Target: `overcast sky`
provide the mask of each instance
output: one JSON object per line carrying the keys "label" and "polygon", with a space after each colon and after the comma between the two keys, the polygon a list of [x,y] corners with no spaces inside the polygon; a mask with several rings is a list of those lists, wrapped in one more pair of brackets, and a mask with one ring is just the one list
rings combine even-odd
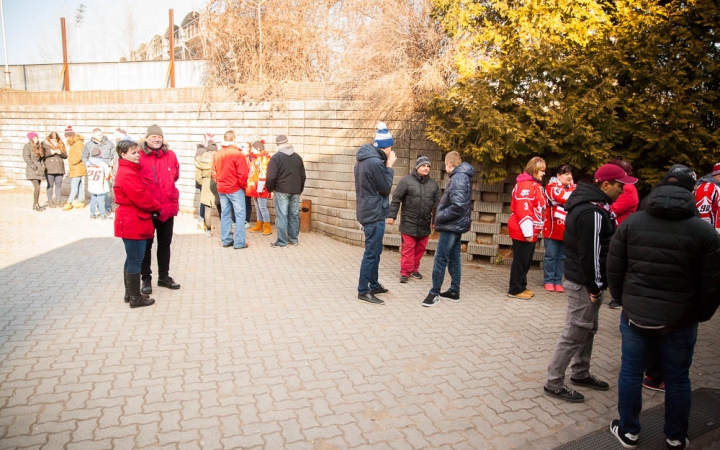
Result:
{"label": "overcast sky", "polygon": [[[11,65],[53,63],[62,63],[62,51],[60,17],[65,17],[69,51],[70,62],[88,62],[117,61],[138,45],[149,42],[154,35],[163,35],[169,24],[168,9],[174,9],[174,23],[179,26],[188,12],[203,10],[206,0],[2,0],[4,9],[4,19],[7,42],[7,62]],[[76,11],[81,3],[85,5],[84,17],[78,29],[75,22]],[[0,49],[0,60],[2,65],[6,63],[4,49]]]}

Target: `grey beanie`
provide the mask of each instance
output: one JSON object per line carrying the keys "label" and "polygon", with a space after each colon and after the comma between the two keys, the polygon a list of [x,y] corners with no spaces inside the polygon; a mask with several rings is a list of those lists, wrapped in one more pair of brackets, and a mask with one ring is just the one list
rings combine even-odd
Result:
{"label": "grey beanie", "polygon": [[279,145],[285,144],[288,143],[288,139],[286,135],[278,135],[276,138],[276,144]]}
{"label": "grey beanie", "polygon": [[419,169],[422,165],[426,165],[431,166],[431,163],[428,157],[424,156],[419,156],[416,161],[415,170]]}
{"label": "grey beanie", "polygon": [[158,125],[154,124],[147,128],[146,138],[152,135],[155,135],[164,137],[162,130]]}

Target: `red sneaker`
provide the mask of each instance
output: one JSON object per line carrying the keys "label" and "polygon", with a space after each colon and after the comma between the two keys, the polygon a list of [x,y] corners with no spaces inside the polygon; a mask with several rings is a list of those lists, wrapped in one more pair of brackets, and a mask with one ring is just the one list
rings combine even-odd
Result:
{"label": "red sneaker", "polygon": [[554,292],[555,290],[554,285],[552,284],[545,284],[544,287],[545,290],[550,292]]}
{"label": "red sneaker", "polygon": [[555,292],[557,292],[561,293],[565,292],[564,287],[563,289],[562,285],[555,285],[554,288]]}

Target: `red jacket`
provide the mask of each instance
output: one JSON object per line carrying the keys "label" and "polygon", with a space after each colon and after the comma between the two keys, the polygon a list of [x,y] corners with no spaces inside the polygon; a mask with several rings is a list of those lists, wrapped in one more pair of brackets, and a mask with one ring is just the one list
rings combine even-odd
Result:
{"label": "red jacket", "polygon": [[577,185],[573,183],[569,185],[564,185],[554,176],[548,183],[546,187],[547,196],[549,201],[549,205],[547,219],[545,222],[543,234],[544,238],[562,241],[564,236],[565,228],[565,219],[566,213],[564,209],[564,205],[572,192],[574,191]]}
{"label": "red jacket", "polygon": [[268,167],[270,159],[269,154],[265,151],[258,154],[255,154],[251,152],[248,158],[249,162],[249,171],[246,191],[246,195],[256,198],[271,198],[271,194],[265,186],[267,178]]}
{"label": "red jacket", "polygon": [[700,179],[695,195],[696,205],[702,219],[713,225],[716,229],[720,230],[720,183],[716,182],[712,177],[707,176]]}
{"label": "red jacket", "polygon": [[242,189],[244,192],[247,187],[248,169],[245,157],[237,147],[231,145],[222,148],[215,153],[213,160],[212,178],[216,181],[218,192],[224,194],[232,194]]}
{"label": "red jacket", "polygon": [[147,189],[150,193],[161,205],[161,212],[158,219],[163,222],[172,217],[177,216],[179,209],[179,192],[175,184],[179,177],[179,164],[175,153],[164,145],[159,150],[151,150],[144,144],[140,153],[139,167],[140,166],[139,174]]}
{"label": "red jacket", "polygon": [[115,212],[115,219],[114,224],[115,236],[126,239],[139,240],[152,238],[154,234],[154,226],[152,220],[152,213],[161,210],[161,205],[148,191],[140,176],[140,165],[120,158],[113,188],[116,203],[119,205]]}
{"label": "red jacket", "polygon": [[611,205],[611,210],[617,215],[617,224],[618,226],[631,214],[637,211],[639,203],[639,198],[637,188],[632,184],[624,184],[624,191]]}
{"label": "red jacket", "polygon": [[510,237],[515,240],[526,242],[526,237],[532,237],[532,242],[536,241],[539,235],[543,230],[548,202],[543,188],[540,182],[532,177],[529,173],[524,172],[515,179],[517,183],[512,193],[511,207],[512,213],[509,220],[508,227]]}

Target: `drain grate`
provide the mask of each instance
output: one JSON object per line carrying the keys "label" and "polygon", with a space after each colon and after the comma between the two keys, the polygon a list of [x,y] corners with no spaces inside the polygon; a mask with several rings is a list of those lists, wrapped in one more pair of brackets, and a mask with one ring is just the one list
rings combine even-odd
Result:
{"label": "drain grate", "polygon": [[[698,437],[720,426],[720,390],[701,388],[692,392],[692,406],[689,424],[689,438]],[[640,418],[642,428],[638,450],[665,450],[665,437],[663,432],[665,408],[663,403],[641,413]],[[609,423],[603,429],[596,431],[576,440],[558,447],[554,450],[590,450],[623,448],[617,440],[610,432]]]}

